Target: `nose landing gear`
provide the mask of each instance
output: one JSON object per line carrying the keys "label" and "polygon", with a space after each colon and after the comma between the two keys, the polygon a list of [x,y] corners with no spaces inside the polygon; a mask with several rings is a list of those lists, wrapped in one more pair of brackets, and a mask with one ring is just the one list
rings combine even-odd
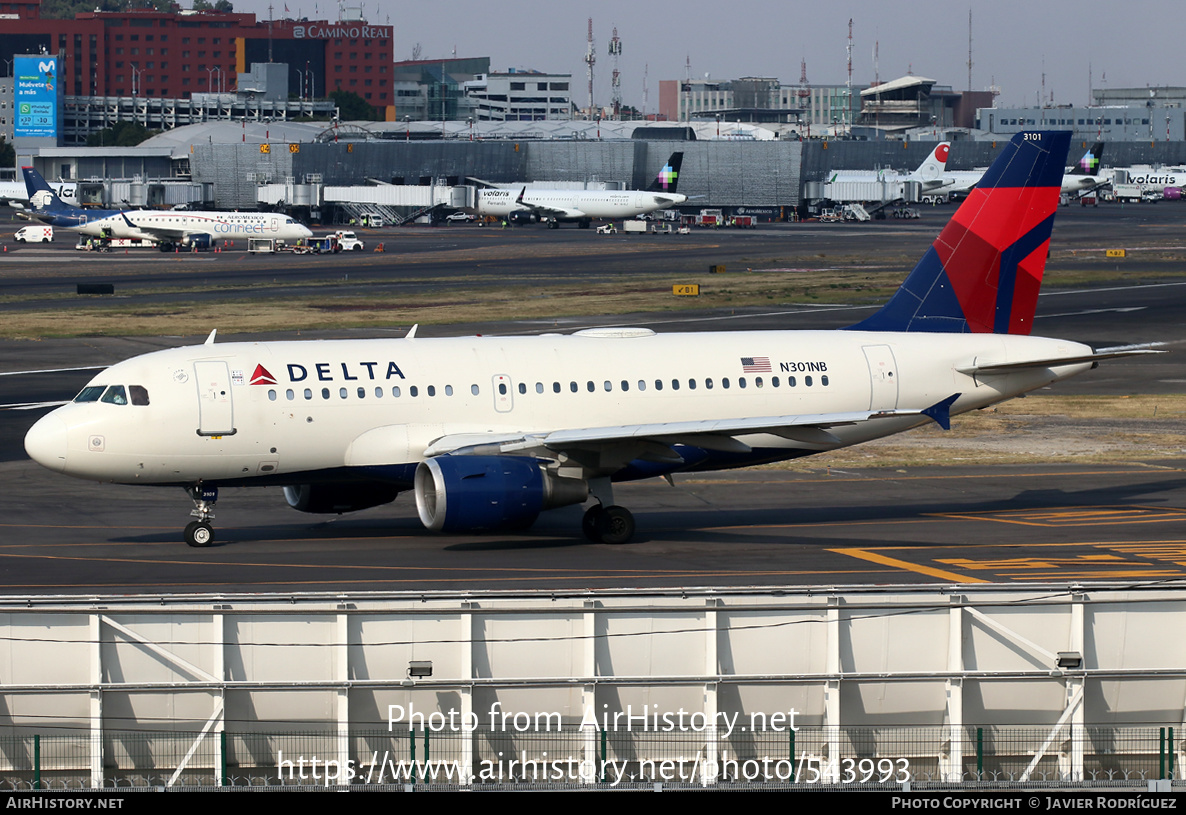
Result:
{"label": "nose landing gear", "polygon": [[196,507],[189,514],[198,519],[187,524],[184,533],[184,539],[188,546],[199,548],[210,546],[214,541],[214,530],[209,521],[214,518],[213,507],[217,500],[218,491],[216,487],[205,487],[200,484],[187,490]]}

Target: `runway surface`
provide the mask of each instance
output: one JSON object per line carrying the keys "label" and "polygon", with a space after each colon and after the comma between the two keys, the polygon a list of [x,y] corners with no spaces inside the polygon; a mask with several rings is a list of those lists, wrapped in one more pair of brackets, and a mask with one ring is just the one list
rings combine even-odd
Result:
{"label": "runway surface", "polygon": [[438,536],[421,528],[408,495],[391,505],[330,520],[289,510],[278,489],[223,490],[218,507],[219,544],[199,551],[181,544],[180,528],[191,505],[181,489],[152,490],[64,481],[26,461],[0,465],[7,510],[0,531],[0,592],[15,594],[304,591],[450,590],[706,586],[750,586],[1118,580],[1186,580],[1186,472],[1176,461],[1119,466],[1012,466],[811,472],[752,471],[677,478],[674,488],[659,480],[617,487],[617,501],[632,508],[639,523],[636,543],[618,547],[589,543],[579,536],[580,508],[546,512],[530,531],[515,534]]}
{"label": "runway surface", "polygon": [[[624,586],[825,585],[927,582],[1186,579],[1186,475],[1179,459],[1120,465],[1034,466],[795,472],[768,470],[722,473],[618,486],[618,502],[633,509],[638,522],[637,543],[619,548],[589,543],[579,536],[579,507],[545,513],[531,531],[512,535],[438,537],[421,529],[409,494],[386,506],[328,521],[288,509],[278,489],[223,490],[217,507],[219,546],[197,551],[180,542],[191,503],[181,490],[105,486],[54,475],[25,459],[20,439],[45,408],[23,408],[71,398],[95,371],[60,369],[107,365],[129,356],[201,338],[96,338],[0,344],[0,592],[63,593],[532,589]],[[615,247],[587,231],[445,229],[390,231],[400,251],[367,256],[351,275],[375,275],[373,285],[421,286],[427,277],[473,281],[549,275],[623,276],[670,262],[698,268],[772,253],[850,251],[918,256],[954,209],[948,207],[923,223],[856,226],[786,225],[745,232],[699,235],[683,246]],[[1059,215],[1054,252],[1060,262],[1075,262],[1079,248],[1095,257],[1108,245],[1136,247],[1155,239],[1159,253],[1132,253],[1133,262],[1148,264],[1151,278],[1136,284],[1047,291],[1040,302],[1035,333],[1105,346],[1154,340],[1179,349],[1186,338],[1186,279],[1164,276],[1186,251],[1173,243],[1186,222],[1186,209],[1168,204]],[[110,259],[76,261],[72,250],[21,248],[0,259],[0,294],[21,295],[23,309],[73,288],[74,282],[115,273],[145,290],[182,281],[197,288],[192,297],[254,296],[277,273],[270,260],[223,254],[180,261],[162,256],[106,266]],[[771,306],[757,309],[422,328],[420,336],[567,331],[595,324],[635,324],[663,331],[841,327],[860,320],[870,307]],[[1186,375],[1181,353],[1116,362],[1056,386],[1061,394],[1181,393]],[[327,262],[296,267],[276,288],[294,291],[341,271]],[[500,247],[508,258],[479,266],[465,258],[473,247]],[[387,331],[321,332],[315,336],[401,336],[403,326]]]}

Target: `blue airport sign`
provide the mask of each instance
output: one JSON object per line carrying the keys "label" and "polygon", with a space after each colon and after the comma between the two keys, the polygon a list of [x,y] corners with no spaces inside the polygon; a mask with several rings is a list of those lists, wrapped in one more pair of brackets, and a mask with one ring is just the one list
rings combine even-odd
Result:
{"label": "blue airport sign", "polygon": [[19,56],[14,58],[14,106],[15,110],[14,137],[34,137],[57,138],[58,132],[57,109],[58,79],[58,57],[49,55],[35,56]]}

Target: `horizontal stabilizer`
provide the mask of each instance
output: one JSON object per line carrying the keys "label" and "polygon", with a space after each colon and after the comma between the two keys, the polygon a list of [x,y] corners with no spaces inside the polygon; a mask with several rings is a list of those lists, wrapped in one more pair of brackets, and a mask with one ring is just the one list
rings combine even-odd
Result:
{"label": "horizontal stabilizer", "polygon": [[1104,350],[1092,354],[1069,357],[1058,357],[1000,363],[978,363],[956,369],[962,373],[972,375],[997,374],[1007,374],[1015,371],[1099,362],[1105,360],[1152,354],[1161,354],[1166,352],[1145,347],[1120,350]]}

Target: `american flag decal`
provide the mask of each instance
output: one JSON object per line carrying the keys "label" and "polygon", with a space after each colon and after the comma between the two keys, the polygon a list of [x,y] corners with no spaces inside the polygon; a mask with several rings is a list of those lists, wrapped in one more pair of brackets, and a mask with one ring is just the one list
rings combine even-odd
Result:
{"label": "american flag decal", "polygon": [[746,373],[770,373],[772,370],[769,357],[744,357],[740,359],[743,371]]}

